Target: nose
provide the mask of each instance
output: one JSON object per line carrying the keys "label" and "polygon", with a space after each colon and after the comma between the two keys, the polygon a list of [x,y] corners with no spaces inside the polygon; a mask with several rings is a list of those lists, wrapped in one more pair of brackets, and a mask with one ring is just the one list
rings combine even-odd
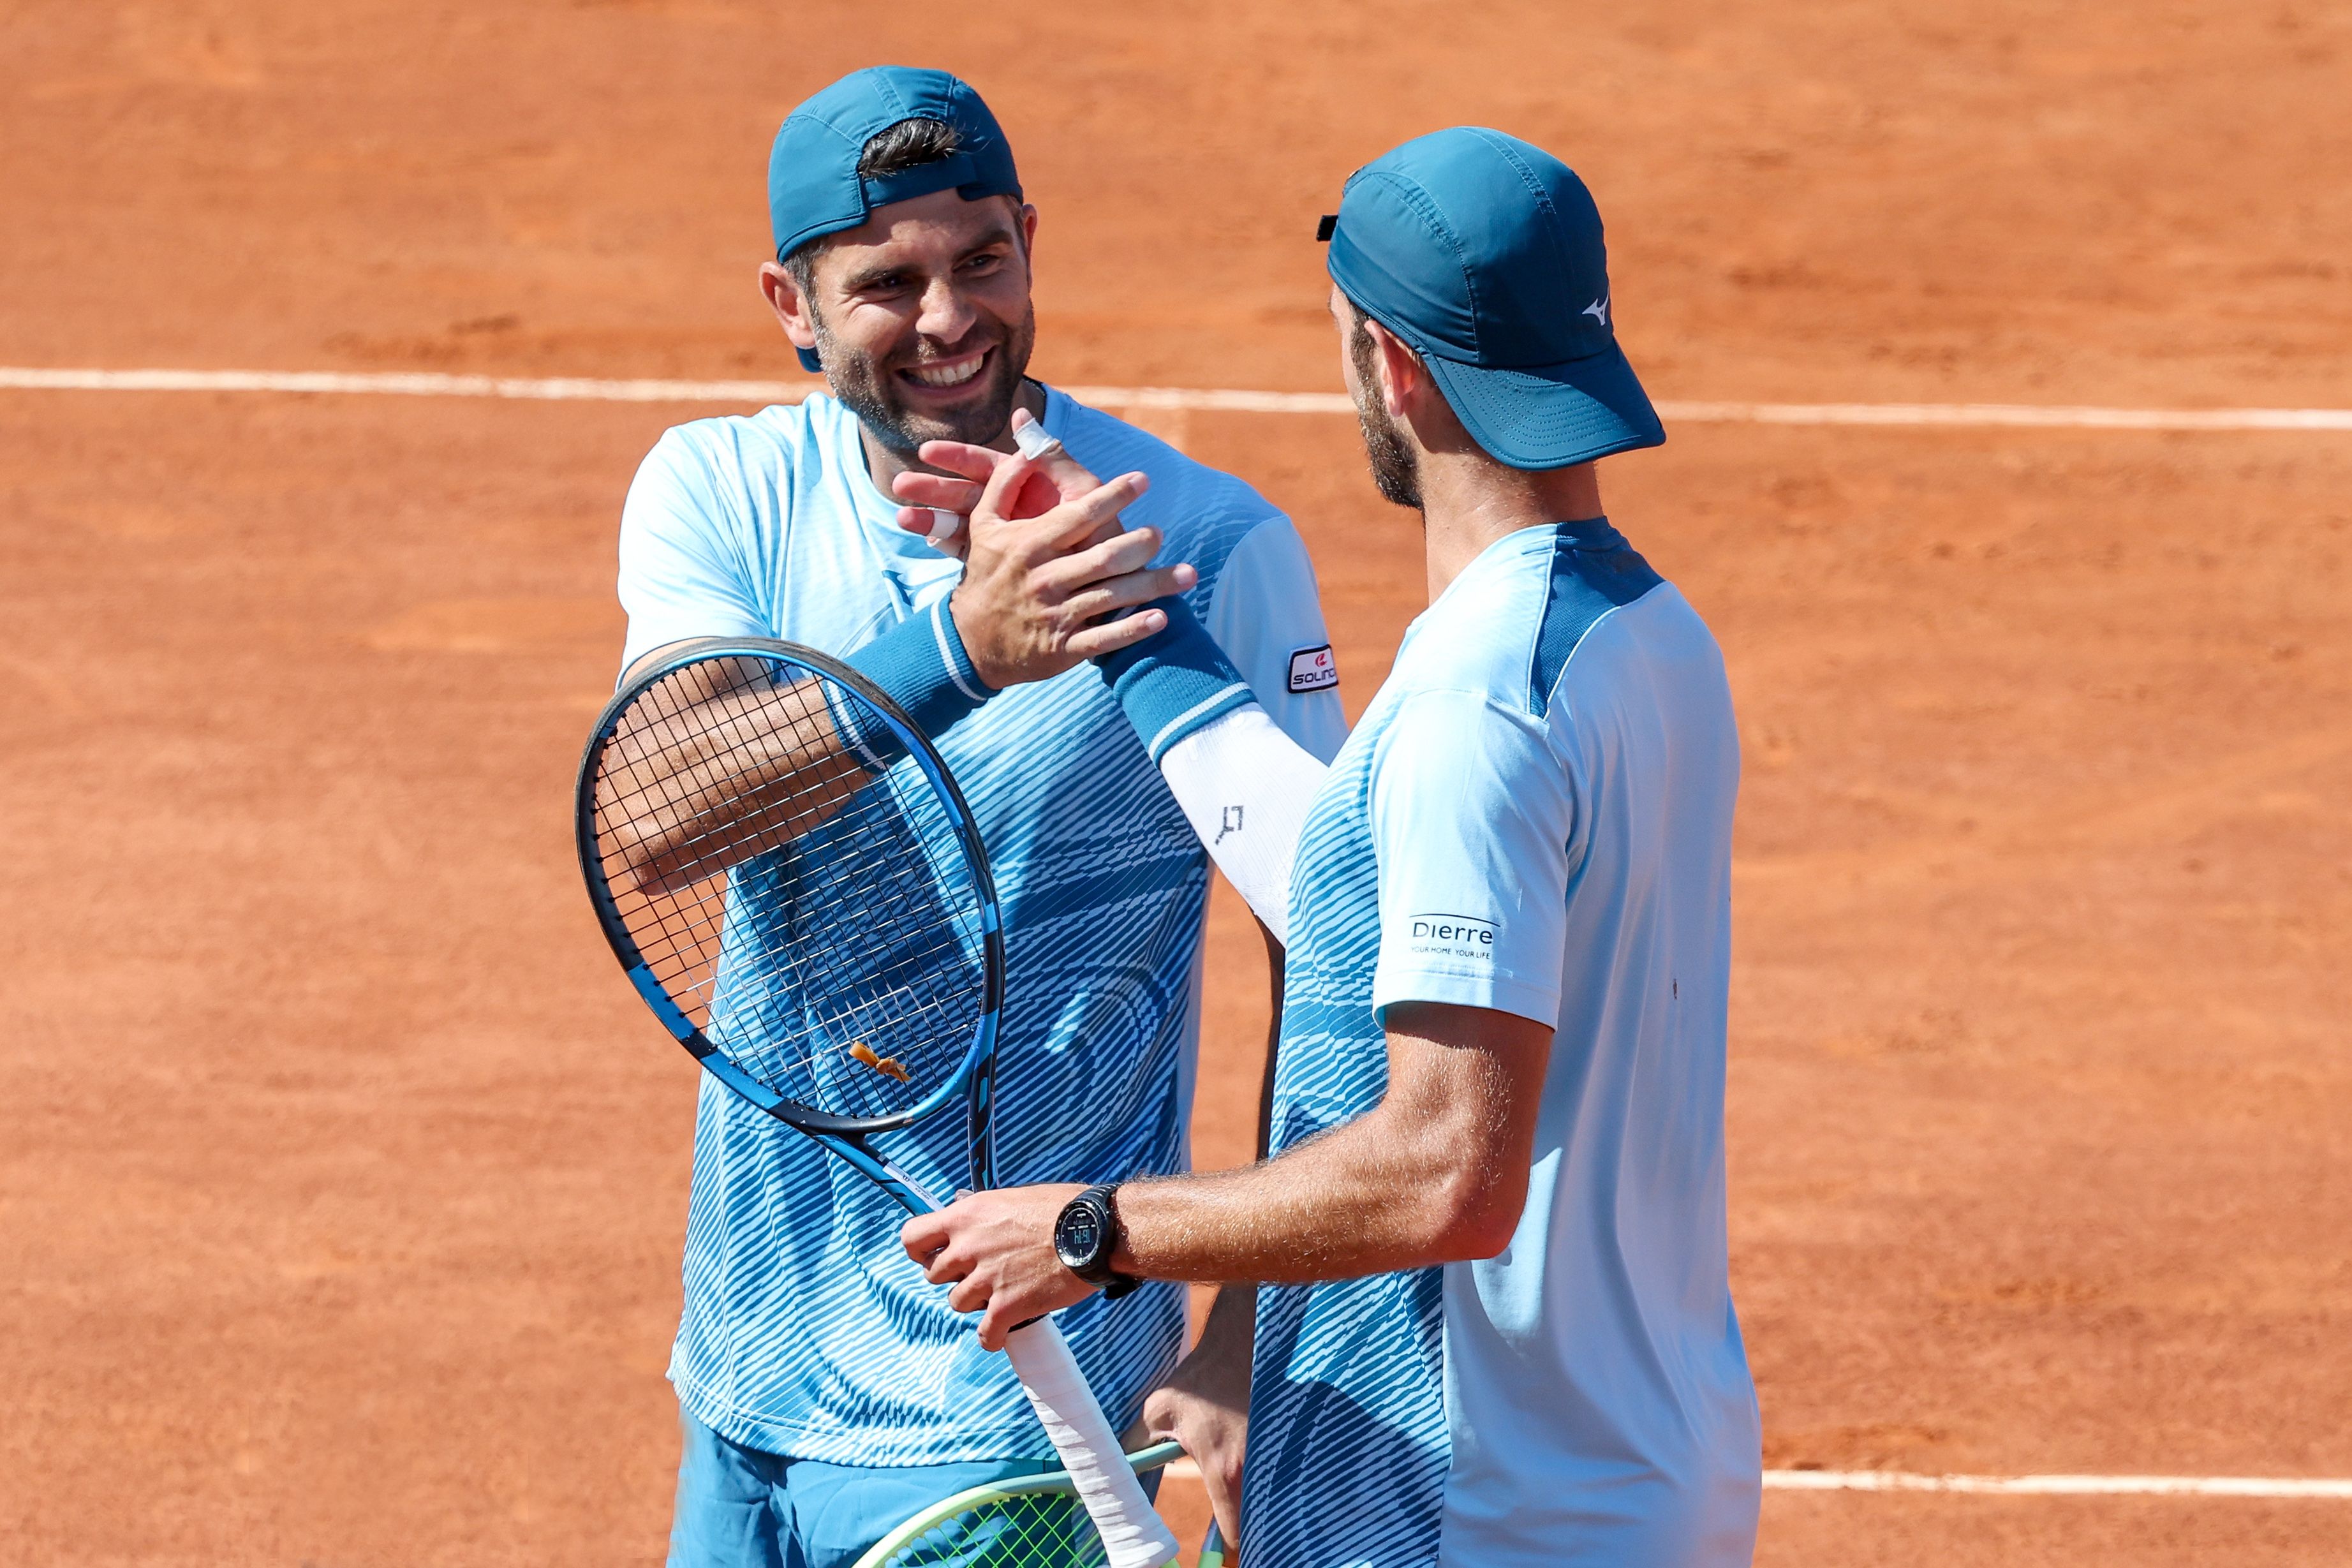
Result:
{"label": "nose", "polygon": [[940,343],[953,344],[961,341],[977,321],[977,312],[951,277],[940,277],[930,279],[922,298],[917,322],[918,331]]}

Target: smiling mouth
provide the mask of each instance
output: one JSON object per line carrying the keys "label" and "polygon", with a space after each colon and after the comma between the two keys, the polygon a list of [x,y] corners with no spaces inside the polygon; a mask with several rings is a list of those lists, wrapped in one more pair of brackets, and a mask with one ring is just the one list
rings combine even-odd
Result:
{"label": "smiling mouth", "polygon": [[898,374],[919,386],[935,389],[952,389],[968,384],[979,376],[986,363],[989,351],[983,351],[969,359],[944,364],[907,367]]}

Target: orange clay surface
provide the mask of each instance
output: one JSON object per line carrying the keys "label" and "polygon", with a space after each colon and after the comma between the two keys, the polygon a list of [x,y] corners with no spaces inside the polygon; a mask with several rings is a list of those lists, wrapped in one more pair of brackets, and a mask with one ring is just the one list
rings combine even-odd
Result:
{"label": "orange clay surface", "polygon": [[[660,1558],[677,1447],[663,1366],[676,1312],[693,1068],[645,1017],[598,941],[570,858],[570,769],[618,656],[612,538],[634,463],[686,406],[0,391],[0,1562],[104,1564],[640,1564]],[[0,28],[0,364],[788,376],[754,292],[766,141],[785,107],[846,68],[892,58],[954,65],[992,97],[1041,208],[1039,374],[1070,383],[1332,389],[1338,377],[1311,226],[1351,167],[1410,133],[1467,120],[1528,133],[1580,167],[1608,212],[1624,340],[1664,397],[2285,405],[2352,404],[2351,13],[2305,0],[2055,7],[1958,0],[1778,6],[1022,5],[992,11],[835,5],[14,1]],[[1745,742],[1729,1105],[1734,1268],[1776,1467],[2352,1477],[2352,437],[1683,427],[1665,448],[1606,466],[1611,512],[1713,622],[1728,653]],[[1771,1493],[1759,1560],[1771,1565],[2321,1563],[2352,1557],[2352,1503]],[[1160,429],[1291,508],[1317,552],[1351,710],[1368,700],[1423,592],[1412,521],[1376,501],[1345,418],[1159,416]],[[1265,1003],[1254,934],[1219,896],[1198,1146],[1207,1164],[1246,1156]]]}

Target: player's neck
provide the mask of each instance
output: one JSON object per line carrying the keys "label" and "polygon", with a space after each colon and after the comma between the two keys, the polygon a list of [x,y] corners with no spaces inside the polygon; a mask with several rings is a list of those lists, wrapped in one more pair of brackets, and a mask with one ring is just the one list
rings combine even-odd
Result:
{"label": "player's neck", "polygon": [[[859,430],[867,472],[877,490],[896,503],[891,482],[902,472],[942,473],[947,472],[923,463],[910,454],[900,454],[884,444],[861,421]],[[1044,387],[1034,380],[1024,379],[1014,407],[1026,409],[1034,419],[1044,420],[1045,401]],[[1009,410],[1006,423],[994,437],[983,444],[1006,454],[1017,449],[1012,433]]]}
{"label": "player's neck", "polygon": [[1423,453],[1420,471],[1429,596],[1433,603],[1480,553],[1507,534],[1529,528],[1598,518],[1603,513],[1594,463],[1586,463],[1561,469],[1532,472],[1504,468],[1481,455]]}

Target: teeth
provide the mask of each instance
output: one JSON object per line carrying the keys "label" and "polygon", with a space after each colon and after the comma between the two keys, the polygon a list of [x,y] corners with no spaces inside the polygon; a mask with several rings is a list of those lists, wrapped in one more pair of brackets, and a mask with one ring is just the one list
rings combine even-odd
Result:
{"label": "teeth", "polygon": [[926,385],[943,387],[963,384],[978,374],[986,358],[982,355],[960,365],[933,368],[912,368],[907,373]]}

